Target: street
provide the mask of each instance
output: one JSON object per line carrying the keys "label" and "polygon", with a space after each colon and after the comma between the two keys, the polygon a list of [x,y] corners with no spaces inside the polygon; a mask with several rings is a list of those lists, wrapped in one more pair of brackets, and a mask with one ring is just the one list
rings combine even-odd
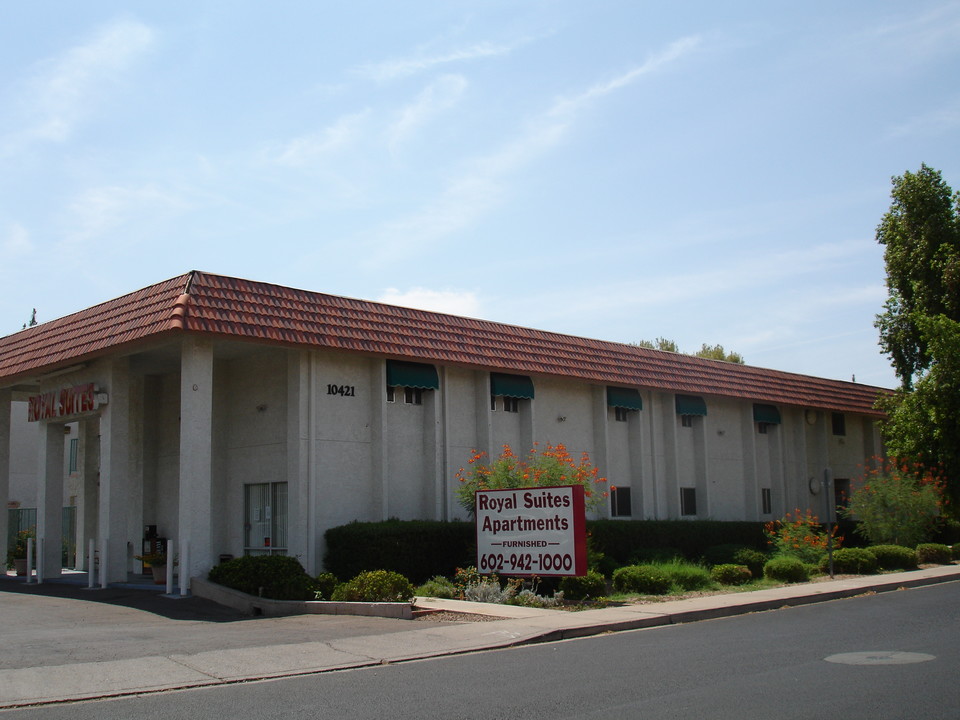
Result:
{"label": "street", "polygon": [[960,718],[956,671],[960,664],[957,629],[960,616],[960,582],[951,583],[710,621],[611,634],[584,639],[300,677],[118,699],[6,711],[4,718],[135,718],[142,719],[220,717],[242,720],[257,718],[496,718],[795,718]]}

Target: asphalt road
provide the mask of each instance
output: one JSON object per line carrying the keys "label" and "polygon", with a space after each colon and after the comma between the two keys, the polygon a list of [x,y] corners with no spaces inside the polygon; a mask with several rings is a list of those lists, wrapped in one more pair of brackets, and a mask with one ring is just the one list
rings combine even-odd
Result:
{"label": "asphalt road", "polygon": [[570,718],[758,718],[929,719],[960,718],[957,671],[960,666],[960,583],[952,583],[717,620],[373,668],[131,698],[7,711],[0,716],[14,718],[137,718],[142,720],[177,718],[337,718],[443,719]]}

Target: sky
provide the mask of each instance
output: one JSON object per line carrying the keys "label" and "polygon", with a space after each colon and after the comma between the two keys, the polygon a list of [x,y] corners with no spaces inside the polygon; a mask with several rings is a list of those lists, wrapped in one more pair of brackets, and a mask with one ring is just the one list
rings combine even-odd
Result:
{"label": "sky", "polygon": [[872,324],[886,297],[883,255],[874,231],[890,204],[891,178],[927,163],[960,190],[960,2],[654,2],[594,0],[448,0],[444,2],[126,2],[55,0],[42,3],[6,3],[0,14],[0,336],[18,331],[35,314],[41,323],[194,270],[619,342],[671,338],[686,352],[714,343],[741,353],[750,365],[890,387],[898,384]]}

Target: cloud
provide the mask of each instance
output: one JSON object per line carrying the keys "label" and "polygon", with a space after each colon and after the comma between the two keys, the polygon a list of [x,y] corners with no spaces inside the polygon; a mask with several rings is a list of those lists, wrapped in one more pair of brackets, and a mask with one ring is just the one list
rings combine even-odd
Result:
{"label": "cloud", "polygon": [[384,81],[411,75],[428,70],[441,65],[509,54],[513,50],[527,41],[523,41],[512,45],[506,45],[484,42],[465,48],[451,51],[447,53],[428,56],[394,59],[372,64],[363,65],[356,71],[366,77],[379,81]]}
{"label": "cloud", "polygon": [[133,63],[151,47],[154,41],[154,32],[144,24],[130,20],[118,20],[102,28],[87,42],[69,49],[41,64],[36,73],[27,83],[26,105],[28,109],[30,127],[22,132],[17,139],[21,142],[31,140],[62,142],[69,138],[78,124],[90,115],[108,86],[117,82]]}
{"label": "cloud", "polygon": [[428,122],[433,116],[454,106],[462,96],[468,84],[465,78],[459,75],[445,75],[429,85],[420,93],[415,100],[400,111],[397,119],[387,130],[388,142],[392,152],[420,127]]}
{"label": "cloud", "polygon": [[374,239],[379,241],[380,253],[372,257],[374,261],[389,261],[402,248],[426,245],[469,226],[498,204],[506,192],[505,184],[508,177],[534,161],[559,144],[579,113],[602,98],[635,82],[642,77],[680,59],[699,45],[699,38],[691,37],[676,41],[641,65],[611,80],[600,83],[573,97],[559,100],[543,113],[529,121],[516,138],[489,155],[476,159],[460,178],[453,179],[433,202],[410,214],[385,225]]}
{"label": "cloud", "polygon": [[290,166],[301,166],[313,163],[322,157],[350,147],[359,135],[363,124],[370,112],[365,110],[360,112],[341,116],[332,124],[318,131],[295,138],[284,145],[276,154],[275,161],[280,164]]}
{"label": "cloud", "polygon": [[97,239],[122,226],[133,224],[134,219],[141,227],[150,227],[158,219],[172,212],[183,210],[188,205],[179,196],[149,185],[137,188],[110,186],[89,189],[78,195],[68,208],[71,215],[69,223],[70,231],[66,236],[65,245],[81,245],[91,240]]}
{"label": "cloud", "polygon": [[29,232],[23,226],[18,223],[11,223],[8,227],[2,242],[0,242],[0,249],[4,257],[8,258],[26,255],[32,251],[33,247]]}
{"label": "cloud", "polygon": [[439,291],[420,287],[416,287],[405,291],[401,291],[395,288],[387,288],[377,299],[383,303],[470,317],[481,317],[481,304],[474,292],[458,290],[443,290]]}

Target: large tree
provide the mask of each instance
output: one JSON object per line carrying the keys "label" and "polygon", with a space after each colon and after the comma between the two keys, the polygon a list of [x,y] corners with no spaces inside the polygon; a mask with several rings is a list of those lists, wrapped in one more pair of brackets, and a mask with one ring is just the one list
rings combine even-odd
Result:
{"label": "large tree", "polygon": [[[682,353],[704,358],[719,360],[741,364],[745,363],[743,356],[739,353],[732,351],[727,352],[721,344],[711,345],[703,343],[701,349],[693,353]],[[662,337],[658,337],[655,341],[642,340],[632,344],[642,347],[661,350],[678,353],[682,352],[675,341],[666,339]]]}
{"label": "large tree", "polygon": [[960,499],[960,194],[955,194],[938,172],[922,164],[920,171],[893,178],[892,203],[877,229],[877,241],[885,246],[888,296],[883,313],[877,316],[881,347],[890,358],[901,384],[896,394],[880,404],[888,415],[881,428],[890,454],[916,459],[929,469],[944,472],[953,499]]}

